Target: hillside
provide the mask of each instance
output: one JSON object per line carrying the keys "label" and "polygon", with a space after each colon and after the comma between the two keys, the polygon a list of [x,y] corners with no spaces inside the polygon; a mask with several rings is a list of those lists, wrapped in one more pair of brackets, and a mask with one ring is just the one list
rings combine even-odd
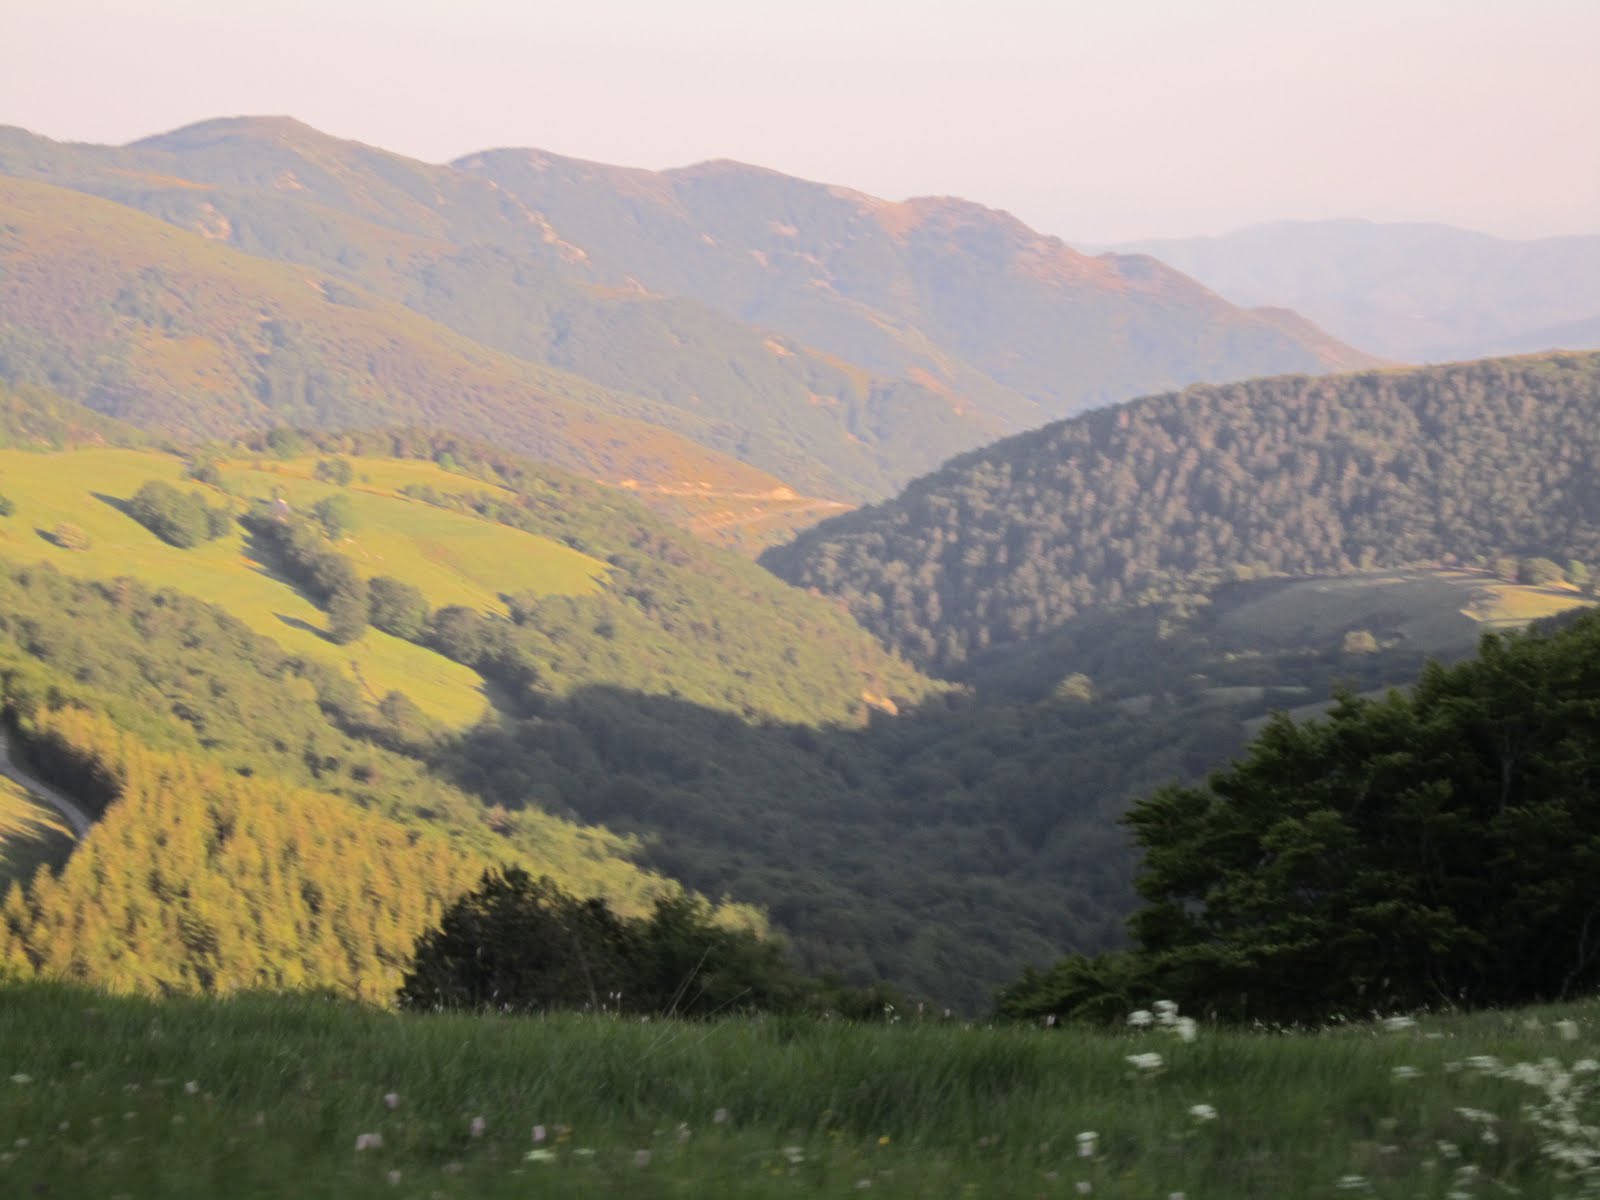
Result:
{"label": "hillside", "polygon": [[[980,409],[995,402],[969,392],[972,371],[1021,397],[1046,418],[1167,386],[1293,370],[1322,370],[1367,365],[1371,359],[1325,339],[1314,348],[1275,324],[1235,307],[1159,262],[1136,256],[1090,258],[998,211],[955,198],[920,198],[898,203],[741,164],[720,161],[659,173],[604,166],[530,150],[501,150],[467,156],[455,165],[490,180],[544,217],[586,251],[595,271],[635,280],[655,292],[693,297],[745,320],[772,326],[871,370],[909,378],[927,376]],[[1015,403],[994,415],[1015,420]]]}
{"label": "hillside", "polygon": [[667,418],[657,406],[484,348],[415,313],[297,268],[254,258],[118,205],[59,188],[6,178],[0,191],[0,377],[40,385],[135,424],[190,438],[224,436],[281,423],[366,427],[423,422],[473,435],[492,428],[503,443],[600,479],[680,483],[740,491],[771,491],[781,482],[730,457],[661,427]]}
{"label": "hillside", "polygon": [[1084,415],[954,460],[892,501],[830,520],[764,556],[763,562],[791,583],[844,599],[862,623],[917,662],[949,671],[993,649],[1025,642],[1090,609],[1204,592],[1219,581],[1275,574],[1317,575],[1432,561],[1487,562],[1503,557],[1600,562],[1600,498],[1593,473],[1600,403],[1600,355],[1554,355],[1318,379],[1293,377],[1187,390]]}
{"label": "hillside", "polygon": [[1361,365],[1369,361],[1306,324],[1236,309],[1178,274],[1143,259],[1088,259],[1000,214],[960,201],[888,202],[727,163],[656,175],[515,150],[474,157],[452,167],[433,166],[325,135],[289,119],[247,118],[207,122],[121,148],[67,145],[0,128],[0,173],[90,192],[255,255],[282,260],[411,308],[483,344],[648,401],[645,418],[763,469],[816,496],[851,499],[880,496],[952,454],[1064,412],[1168,385],[1276,371]]}
{"label": "hillside", "polygon": [[1114,246],[1116,252],[1151,254],[1239,304],[1288,306],[1336,336],[1376,353],[1411,362],[1456,360],[1559,349],[1600,349],[1600,235],[1513,240],[1438,224],[1343,221],[1282,222],[1250,227],[1218,237],[1150,240]]}

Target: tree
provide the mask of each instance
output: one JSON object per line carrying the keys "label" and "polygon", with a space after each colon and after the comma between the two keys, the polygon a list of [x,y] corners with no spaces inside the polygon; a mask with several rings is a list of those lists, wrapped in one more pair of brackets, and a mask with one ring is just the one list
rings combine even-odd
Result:
{"label": "tree", "polygon": [[320,460],[313,470],[314,478],[341,486],[348,486],[354,478],[354,470],[350,463],[342,458]]}
{"label": "tree", "polygon": [[751,932],[717,926],[704,902],[684,895],[658,898],[648,919],[619,917],[602,899],[576,900],[547,878],[535,880],[525,871],[514,867],[485,873],[478,888],[452,905],[436,928],[419,938],[413,966],[397,995],[402,1007],[534,1011],[567,1008],[708,1017],[749,1010],[780,1011],[797,1007],[807,998],[805,985],[784,962],[782,947]]}
{"label": "tree", "polygon": [[1570,996],[1600,984],[1600,905],[1593,882],[1600,870],[1600,812],[1589,781],[1600,754],[1600,614],[1584,613],[1553,629],[1485,637],[1477,659],[1452,668],[1429,666],[1412,691],[1373,701],[1345,696],[1325,719],[1298,724],[1280,713],[1239,760],[1198,787],[1166,787],[1135,806],[1126,819],[1145,855],[1138,889],[1148,903],[1130,921],[1137,949],[1115,960],[1071,960],[1014,984],[1005,997],[1008,1012],[1095,1012],[1112,989],[1168,996],[1185,1007],[1229,1018],[1318,1022],[1340,1013],[1402,1010],[1431,1004],[1508,1005]]}
{"label": "tree", "polygon": [[312,506],[311,512],[313,516],[321,525],[327,537],[331,540],[338,540],[357,526],[356,508],[347,496],[339,494],[323,498]]}
{"label": "tree", "polygon": [[1519,563],[1517,575],[1518,581],[1524,584],[1543,587],[1562,581],[1565,577],[1561,567],[1551,559],[1542,557],[1523,558]]}
{"label": "tree", "polygon": [[371,579],[369,586],[370,621],[373,626],[384,632],[408,641],[420,641],[426,629],[429,613],[428,605],[420,590],[410,584],[385,576]]}
{"label": "tree", "polygon": [[368,584],[357,578],[334,589],[329,596],[325,606],[328,616],[328,638],[337,644],[344,645],[358,640],[366,630],[370,604]]}
{"label": "tree", "polygon": [[1587,591],[1592,583],[1592,575],[1588,565],[1575,559],[1569,562],[1565,572],[1565,577],[1568,583],[1581,590]]}

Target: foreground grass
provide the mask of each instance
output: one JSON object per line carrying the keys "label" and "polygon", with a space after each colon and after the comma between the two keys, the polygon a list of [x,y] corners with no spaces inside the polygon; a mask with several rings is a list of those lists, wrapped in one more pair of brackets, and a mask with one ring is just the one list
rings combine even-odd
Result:
{"label": "foreground grass", "polygon": [[[50,985],[0,987],[0,1195],[226,1197],[772,1196],[874,1194],[910,1197],[1028,1196],[1239,1197],[1563,1195],[1537,1148],[1545,1137],[1519,1113],[1529,1089],[1458,1065],[1474,1054],[1516,1059],[1594,1055],[1600,1005],[1430,1021],[1399,1033],[1368,1027],[1301,1035],[1202,1032],[1192,1044],[1150,1030],[1112,1033],[909,1023],[875,1027],[776,1019],[697,1025],[570,1016],[551,1019],[411,1017],[304,997],[246,997],[224,1002],[118,1000]],[[1162,1070],[1143,1073],[1126,1056],[1153,1051],[1165,1056]],[[1490,1142],[1462,1108],[1498,1113]],[[1555,1020],[1577,1021],[1578,1041],[1557,1033]],[[1078,1134],[1098,1135],[1084,1156]]]}

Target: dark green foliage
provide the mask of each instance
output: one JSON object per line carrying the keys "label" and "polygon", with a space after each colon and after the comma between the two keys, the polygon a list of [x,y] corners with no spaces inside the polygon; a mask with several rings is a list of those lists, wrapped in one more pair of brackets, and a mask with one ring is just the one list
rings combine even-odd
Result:
{"label": "dark green foliage", "polygon": [[1273,574],[1328,574],[1411,563],[1507,556],[1510,579],[1521,556],[1600,559],[1600,485],[1591,466],[1600,454],[1600,353],[1502,360],[1321,379],[1294,377],[1189,389],[1087,414],[958,458],[889,502],[829,520],[763,557],[763,563],[792,583],[843,598],[863,624],[918,663],[954,671],[994,647],[1023,642],[1090,608],[1206,590],[1221,581]]}
{"label": "dark green foliage", "polygon": [[1548,632],[1485,637],[1478,658],[1452,668],[1429,666],[1410,694],[1392,692],[1383,700],[1344,699],[1325,720],[1300,724],[1275,718],[1240,760],[1199,787],[1168,786],[1137,805],[1126,818],[1145,854],[1138,888],[1147,903],[1131,920],[1138,950],[1111,960],[1070,959],[1050,973],[1030,975],[1009,989],[1002,1007],[1014,1014],[1111,1012],[1131,994],[1171,997],[1186,1009],[1238,1020],[1310,1021],[1439,1005],[1510,1005],[1582,994],[1600,985],[1600,801],[1593,782],[1600,759],[1600,615],[1585,613]]}
{"label": "dark green foliage", "polygon": [[354,506],[347,496],[336,494],[317,501],[311,508],[312,516],[320,523],[329,540],[339,540],[356,527],[356,515]]}
{"label": "dark green foliage", "polygon": [[321,460],[317,463],[313,473],[316,479],[342,486],[348,486],[354,478],[354,470],[349,462],[341,458]]}
{"label": "dark green foliage", "polygon": [[14,502],[8,496],[0,495],[0,517],[8,517],[14,514],[15,508]]}
{"label": "dark green foliage", "polygon": [[378,630],[409,641],[420,641],[427,624],[429,610],[423,594],[413,585],[385,576],[370,579],[368,586],[369,608],[369,621]]}
{"label": "dark green foliage", "polygon": [[1544,557],[1524,558],[1518,565],[1518,582],[1535,586],[1548,586],[1565,580],[1565,572],[1556,562]]}
{"label": "dark green foliage", "polygon": [[772,1011],[794,1005],[801,995],[797,980],[784,963],[780,948],[749,933],[715,926],[704,903],[683,897],[659,899],[648,919],[618,917],[602,899],[576,900],[546,878],[536,880],[519,868],[485,872],[479,887],[448,908],[439,925],[418,940],[414,964],[397,995],[402,1008],[459,1009],[519,1012],[577,1009],[659,1015],[710,1016],[742,1011]]}
{"label": "dark green foliage", "polygon": [[232,515],[226,505],[212,507],[198,493],[185,493],[165,481],[153,480],[141,486],[128,502],[127,513],[163,540],[180,549],[187,549],[226,534],[232,527]]}
{"label": "dark green foliage", "polygon": [[325,543],[322,524],[294,514],[278,504],[258,501],[241,521],[266,550],[279,568],[329,614],[328,638],[341,645],[359,639],[366,626],[370,609],[369,588],[349,558]]}

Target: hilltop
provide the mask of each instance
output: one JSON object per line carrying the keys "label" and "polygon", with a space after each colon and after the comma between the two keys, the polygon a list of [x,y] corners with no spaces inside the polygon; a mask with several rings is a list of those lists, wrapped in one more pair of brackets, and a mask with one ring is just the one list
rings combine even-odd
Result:
{"label": "hilltop", "polygon": [[1600,354],[1532,357],[1324,378],[1265,379],[1141,399],[1024,434],[954,460],[891,501],[830,520],[762,559],[789,582],[845,599],[861,623],[919,663],[948,671],[1004,646],[1018,646],[1093,608],[1177,599],[1234,578],[1331,574],[1425,562],[1489,563],[1531,557],[1600,562],[1600,508],[1591,473],[1600,403]]}
{"label": "hilltop", "polygon": [[[965,201],[926,198],[898,204],[737,164],[717,163],[658,174],[579,162],[534,151],[492,151],[439,167],[325,135],[288,119],[240,118],[203,123],[121,148],[63,145],[17,130],[0,130],[0,174],[91,193],[252,255],[294,264],[359,308],[380,297],[437,321],[482,346],[564,373],[542,380],[569,399],[647,421],[754,466],[809,496],[847,501],[878,497],[955,453],[1063,413],[1169,385],[1286,370],[1325,370],[1373,361],[1300,321],[1240,309],[1147,257],[1085,257],[1008,216]],[[84,400],[92,393],[60,368],[38,375],[36,346],[6,377],[44,379]],[[42,296],[40,317],[18,313],[19,328],[45,330],[57,297]],[[569,467],[593,451],[563,452],[564,427],[547,453]],[[708,489],[731,500],[765,489],[724,486],[709,473]],[[504,360],[484,353],[478,366],[500,376]],[[154,385],[136,375],[122,390],[139,395]],[[282,417],[303,421],[277,398],[267,401]]]}

